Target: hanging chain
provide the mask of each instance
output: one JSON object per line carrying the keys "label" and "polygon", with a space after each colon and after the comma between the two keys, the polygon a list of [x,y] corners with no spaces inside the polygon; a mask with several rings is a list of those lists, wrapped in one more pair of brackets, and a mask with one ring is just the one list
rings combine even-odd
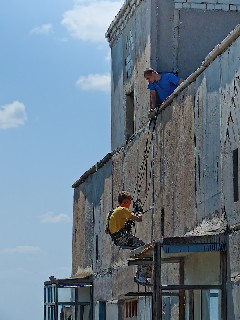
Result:
{"label": "hanging chain", "polygon": [[155,116],[154,118],[150,120],[147,134],[147,138],[143,155],[143,158],[140,166],[138,171],[136,184],[134,189],[133,196],[134,199],[137,198],[132,205],[136,207],[140,205],[142,207],[145,205],[151,185],[151,181],[154,162],[154,160],[151,161],[149,173],[149,179],[146,192],[145,198],[141,201],[140,198],[140,194],[142,186],[142,184],[144,176],[145,176],[146,180],[146,185],[147,183],[147,174],[148,160],[149,154],[151,150],[152,142],[154,138],[154,129],[155,131],[157,117]]}

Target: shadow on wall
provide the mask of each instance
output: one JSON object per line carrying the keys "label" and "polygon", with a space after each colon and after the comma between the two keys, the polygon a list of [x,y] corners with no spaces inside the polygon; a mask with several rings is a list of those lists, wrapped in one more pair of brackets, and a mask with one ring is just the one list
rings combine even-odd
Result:
{"label": "shadow on wall", "polygon": [[106,193],[105,187],[106,183],[106,180],[110,178],[112,175],[112,162],[110,159],[106,164],[93,173],[88,175],[88,176],[85,181],[84,181],[79,185],[74,188],[74,200],[75,202],[79,201],[80,196],[80,192],[82,192],[85,198],[89,204],[93,204],[93,206],[98,206],[101,200],[104,193]]}

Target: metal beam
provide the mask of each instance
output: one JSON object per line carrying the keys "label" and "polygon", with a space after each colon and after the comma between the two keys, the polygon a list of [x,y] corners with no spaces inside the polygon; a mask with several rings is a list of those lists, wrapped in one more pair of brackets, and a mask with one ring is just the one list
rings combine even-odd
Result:
{"label": "metal beam", "polygon": [[152,296],[152,292],[129,292],[124,295],[126,296]]}
{"label": "metal beam", "polygon": [[151,259],[152,260],[146,259],[135,259],[133,260],[128,260],[128,265],[151,265],[153,264],[153,260]]}
{"label": "metal beam", "polygon": [[203,290],[214,289],[218,289],[222,290],[223,286],[221,285],[167,285],[165,286],[161,286],[161,290],[194,290]]}
{"label": "metal beam", "polygon": [[154,254],[153,258],[154,258],[153,279],[153,290],[152,309],[152,320],[162,320],[162,296],[161,275],[161,243],[156,243],[154,247]]}
{"label": "metal beam", "polygon": [[221,277],[222,289],[222,293],[221,312],[221,320],[226,320],[227,318],[227,309],[226,311],[227,305],[227,292],[226,288],[227,278],[227,253],[225,252],[221,252],[220,255],[220,263]]}

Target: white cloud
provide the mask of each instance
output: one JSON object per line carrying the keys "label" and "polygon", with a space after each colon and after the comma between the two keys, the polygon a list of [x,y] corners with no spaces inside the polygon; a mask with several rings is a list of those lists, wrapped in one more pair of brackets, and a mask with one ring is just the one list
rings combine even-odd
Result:
{"label": "white cloud", "polygon": [[123,3],[122,0],[115,1],[101,0],[99,1],[95,0],[90,1],[77,1],[72,9],[65,12],[63,18],[61,22],[63,26],[65,26],[71,35],[72,36],[85,41],[96,42],[101,42],[106,41],[105,34],[111,22],[117,14]]}
{"label": "white cloud", "polygon": [[14,101],[13,103],[0,107],[0,130],[8,129],[11,128],[15,128],[25,123],[27,119],[27,117],[24,104],[18,101]]}
{"label": "white cloud", "polygon": [[51,212],[49,212],[45,214],[42,217],[42,223],[53,224],[64,222],[69,222],[71,221],[70,217],[66,214],[55,214]]}
{"label": "white cloud", "polygon": [[40,35],[38,34],[43,34],[47,35],[48,34],[52,31],[53,27],[52,24],[43,24],[43,25],[33,28],[30,32],[30,34],[35,34]]}
{"label": "white cloud", "polygon": [[0,250],[0,253],[8,253],[12,254],[10,253],[16,254],[14,253],[21,254],[34,254],[39,252],[40,250],[40,248],[39,247],[31,246],[18,246],[11,248],[7,248]]}
{"label": "white cloud", "polygon": [[77,80],[76,85],[79,88],[84,91],[101,91],[109,93],[111,88],[111,81],[110,74],[108,73],[104,74],[90,74],[87,76],[82,76]]}

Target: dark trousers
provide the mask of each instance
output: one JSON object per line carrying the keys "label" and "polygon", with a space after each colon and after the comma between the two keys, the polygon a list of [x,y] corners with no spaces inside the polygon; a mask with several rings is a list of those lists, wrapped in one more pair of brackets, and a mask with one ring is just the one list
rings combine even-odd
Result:
{"label": "dark trousers", "polygon": [[[114,244],[124,249],[124,247],[130,248],[131,249],[135,249],[141,246],[143,246],[145,245],[144,241],[143,241],[130,233],[125,231],[118,231],[118,232],[111,235]],[[150,265],[139,265],[137,271],[137,275],[143,275],[147,278],[151,278],[152,276],[152,266]]]}

